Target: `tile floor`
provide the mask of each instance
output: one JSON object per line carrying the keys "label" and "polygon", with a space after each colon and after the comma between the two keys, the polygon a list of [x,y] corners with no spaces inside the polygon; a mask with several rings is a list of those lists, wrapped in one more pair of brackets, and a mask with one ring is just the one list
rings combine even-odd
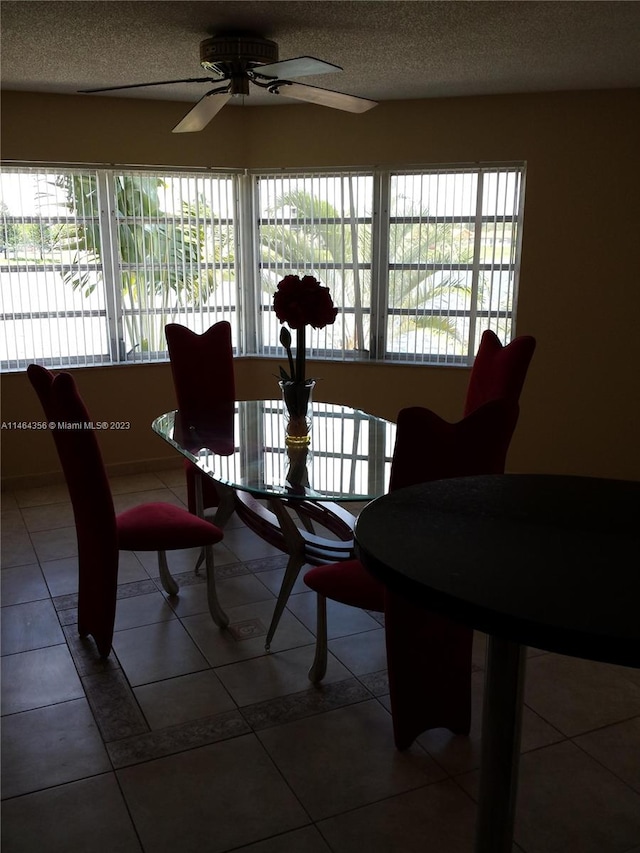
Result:
{"label": "tile floor", "polygon": [[[471,737],[454,737],[441,729],[426,734],[405,754],[394,750],[388,706],[382,626],[375,616],[341,607],[330,608],[331,660],[326,681],[318,690],[309,685],[306,673],[314,652],[314,597],[299,580],[268,655],[263,640],[283,572],[284,558],[232,518],[217,554],[220,599],[231,616],[231,630],[222,633],[209,619],[203,582],[192,574],[194,553],[170,554],[172,569],[182,587],[178,599],[169,600],[161,590],[152,554],[122,554],[114,651],[106,663],[97,660],[91,641],[79,641],[75,629],[76,553],[70,508],[64,487],[57,486],[2,495],[2,840],[4,853],[138,853],[242,851],[246,853],[397,853],[472,853],[485,643],[477,636],[474,679],[475,711]],[[640,671],[529,651],[515,851],[527,853],[640,853]],[[182,471],[114,479],[113,488],[118,510],[146,500],[184,501]]]}

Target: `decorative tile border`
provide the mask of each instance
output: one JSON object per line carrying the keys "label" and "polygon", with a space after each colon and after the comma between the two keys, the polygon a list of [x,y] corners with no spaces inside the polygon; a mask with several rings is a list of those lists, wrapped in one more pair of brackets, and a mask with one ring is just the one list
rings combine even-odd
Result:
{"label": "decorative tile border", "polygon": [[256,618],[232,623],[228,627],[228,631],[236,641],[241,641],[261,636],[266,636],[267,632],[267,627],[263,624],[259,618]]}
{"label": "decorative tile border", "polygon": [[58,618],[60,623],[63,628],[67,626],[77,625],[77,608],[72,608],[65,610],[58,610],[57,612]]}
{"label": "decorative tile border", "polygon": [[70,594],[53,597],[52,601],[57,612],[58,611],[67,610],[73,608],[77,609],[78,603],[78,593]]}
{"label": "decorative tile border", "polygon": [[[157,591],[157,587],[153,580],[150,579],[118,585],[117,590],[117,600],[125,599],[141,595],[153,593]],[[52,601],[57,612],[61,612],[66,610],[77,609],[78,603],[78,593],[70,594],[53,597]],[[63,624],[71,624],[68,620]],[[203,582],[201,579],[196,582]]]}
{"label": "decorative tile border", "polygon": [[389,684],[387,670],[380,671],[359,676],[359,680],[370,692],[374,696],[378,697],[389,693]]}
{"label": "decorative tile border", "polygon": [[127,680],[121,670],[113,669],[103,672],[83,677],[82,681],[92,712],[105,742],[113,741],[149,732],[149,727],[145,720]]}
{"label": "decorative tile border", "polygon": [[139,581],[118,585],[117,590],[117,600],[125,599],[141,595],[155,593],[157,589],[154,581],[150,579],[148,580]]}
{"label": "decorative tile border", "polygon": [[245,566],[253,573],[257,573],[265,571],[269,571],[286,568],[289,557],[284,553],[283,555],[262,558],[245,562]]}
{"label": "decorative tile border", "polygon": [[238,711],[230,711],[214,716],[153,732],[108,743],[106,748],[115,769],[150,760],[250,733],[250,727]]}
{"label": "decorative tile border", "polygon": [[245,564],[239,562],[237,563],[226,564],[215,567],[215,573],[216,579],[223,579],[252,574]]}
{"label": "decorative tile border", "polygon": [[90,675],[120,668],[113,650],[107,659],[100,658],[94,641],[92,637],[82,638],[77,634],[77,623],[70,625],[63,625],[63,630],[70,653],[80,676]]}
{"label": "decorative tile border", "polygon": [[241,713],[254,731],[260,731],[274,726],[323,713],[331,710],[371,699],[371,694],[356,678],[315,687],[287,696],[243,707]]}

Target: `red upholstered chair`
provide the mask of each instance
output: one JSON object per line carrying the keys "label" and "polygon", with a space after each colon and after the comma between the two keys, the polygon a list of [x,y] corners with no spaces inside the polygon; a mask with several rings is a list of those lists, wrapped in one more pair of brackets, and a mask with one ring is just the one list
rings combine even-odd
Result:
{"label": "red upholstered chair", "polygon": [[503,399],[518,403],[530,362],[536,346],[536,340],[531,336],[519,336],[504,347],[492,330],[485,330],[482,335],[480,345],[473,364],[468,386],[464,409],[465,416],[490,400]]}
{"label": "red upholstered chair", "polygon": [[[470,727],[472,630],[435,615],[391,593],[368,573],[357,559],[348,562],[322,566],[309,570],[304,577],[305,583],[318,594],[318,621],[316,653],[309,675],[315,683],[324,676],[327,661],[326,598],[369,610],[384,612],[387,655],[395,741],[399,749],[407,748],[419,733],[430,728],[445,727],[457,733],[468,733]],[[390,484],[390,490],[444,478],[503,472],[509,443],[517,422],[518,406],[502,399],[485,404],[458,423],[448,423],[427,408],[414,407],[399,412]]]}
{"label": "red upholstered chair", "polygon": [[171,595],[177,594],[178,587],[167,566],[166,551],[194,547],[206,549],[208,603],[214,622],[224,628],[229,620],[217,601],[212,546],[223,538],[222,530],[213,525],[172,504],[158,502],[143,504],[116,515],[110,488],[96,436],[89,424],[91,419],[79,394],[73,377],[67,373],[53,374],[42,366],[31,364],[26,373],[39,398],[49,422],[70,424],[73,428],[54,428],[52,433],[67,484],[74,513],[78,547],[79,578],[78,589],[78,632],[83,637],[92,634],[101,657],[108,657],[111,647],[115,615],[119,550],[158,551],[160,579],[165,590]]}
{"label": "red upholstered chair", "polygon": [[[231,326],[227,321],[219,321],[202,334],[198,334],[179,324],[167,324],[165,331],[177,403],[183,419],[191,419],[195,424],[201,419],[208,419],[219,414],[221,407],[231,407],[235,402],[235,386]],[[194,464],[185,459],[185,466],[189,510],[195,514],[201,514],[204,509],[220,506],[221,496],[211,478],[202,475]],[[230,498],[216,515],[216,521],[222,525],[234,509]],[[200,478],[203,506],[197,506],[196,478]],[[229,452],[233,453],[233,439],[231,435]]]}

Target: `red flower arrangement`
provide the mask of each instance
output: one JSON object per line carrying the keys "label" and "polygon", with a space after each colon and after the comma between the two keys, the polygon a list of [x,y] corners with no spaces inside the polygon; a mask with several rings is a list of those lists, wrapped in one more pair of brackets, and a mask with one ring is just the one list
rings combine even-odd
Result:
{"label": "red flower arrangement", "polygon": [[296,358],[294,362],[291,350],[292,339],[289,330],[283,326],[280,333],[280,340],[287,353],[289,365],[289,374],[280,366],[280,375],[284,382],[304,383],[306,379],[305,374],[305,351],[306,347],[305,332],[307,324],[318,329],[334,323],[338,312],[334,305],[328,288],[322,285],[312,276],[306,275],[301,278],[297,275],[288,275],[278,283],[273,304],[276,315],[281,323],[287,323],[290,328],[296,330]]}

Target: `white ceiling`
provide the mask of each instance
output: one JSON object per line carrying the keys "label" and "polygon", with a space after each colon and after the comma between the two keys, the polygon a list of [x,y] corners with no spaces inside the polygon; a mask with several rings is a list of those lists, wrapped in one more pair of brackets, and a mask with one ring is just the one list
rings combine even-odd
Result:
{"label": "white ceiling", "polygon": [[[345,72],[301,81],[378,100],[640,86],[640,2],[464,2],[460,0],[399,2],[351,2],[312,0],[305,2],[221,2],[159,2],[108,0],[65,2],[30,0],[3,0],[0,7],[2,30],[2,88],[13,90],[74,93],[79,89],[202,76],[199,60],[199,41],[223,30],[248,30],[279,42],[280,60],[308,54],[342,66]],[[191,83],[116,92],[107,96],[197,101],[212,85]],[[245,104],[280,103],[285,101],[254,89]]]}

